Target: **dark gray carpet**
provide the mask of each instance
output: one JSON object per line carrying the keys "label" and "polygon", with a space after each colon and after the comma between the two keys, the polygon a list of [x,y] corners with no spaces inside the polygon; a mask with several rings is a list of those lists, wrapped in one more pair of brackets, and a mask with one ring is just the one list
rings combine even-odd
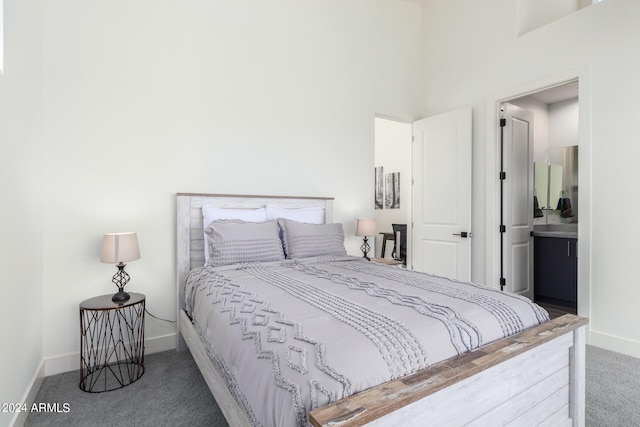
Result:
{"label": "dark gray carpet", "polygon": [[640,359],[592,346],[587,346],[586,359],[586,426],[603,427],[622,426],[627,427],[640,426]]}
{"label": "dark gray carpet", "polygon": [[79,389],[79,372],[75,371],[46,377],[36,398],[36,402],[58,403],[61,408],[64,403],[69,403],[69,413],[29,413],[25,426],[89,426],[93,427],[132,426],[228,426],[189,352],[167,351],[145,355],[145,372],[139,380],[121,389],[100,393],[88,393]]}
{"label": "dark gray carpet", "polygon": [[[189,352],[168,351],[145,356],[145,373],[137,382],[118,390],[95,394],[82,392],[78,386],[79,376],[78,372],[65,373],[45,378],[35,402],[69,404],[71,410],[67,413],[30,413],[25,426],[210,426],[215,427],[227,425],[198,369]],[[586,359],[587,364],[586,385],[586,425],[591,427],[640,426],[640,359],[616,353],[592,346],[587,346]]]}

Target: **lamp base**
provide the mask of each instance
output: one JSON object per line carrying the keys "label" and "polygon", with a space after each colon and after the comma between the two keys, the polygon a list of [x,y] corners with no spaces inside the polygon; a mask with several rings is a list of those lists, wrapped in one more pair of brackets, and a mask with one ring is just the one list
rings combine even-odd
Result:
{"label": "lamp base", "polygon": [[363,258],[367,259],[369,262],[370,260],[369,256],[368,258],[368,253],[370,250],[371,249],[369,243],[368,245],[368,240],[366,236],[363,239],[363,243],[360,248],[362,250],[363,254]]}
{"label": "lamp base", "polygon": [[130,295],[121,288],[120,288],[118,293],[114,294],[112,297],[112,302],[117,303],[123,303],[129,300],[130,299]]}
{"label": "lamp base", "polygon": [[119,292],[113,295],[112,300],[115,303],[124,303],[130,299],[130,295],[124,291],[124,286],[129,282],[130,276],[123,270],[126,265],[122,262],[117,263],[118,271],[113,277],[112,281],[118,288]]}

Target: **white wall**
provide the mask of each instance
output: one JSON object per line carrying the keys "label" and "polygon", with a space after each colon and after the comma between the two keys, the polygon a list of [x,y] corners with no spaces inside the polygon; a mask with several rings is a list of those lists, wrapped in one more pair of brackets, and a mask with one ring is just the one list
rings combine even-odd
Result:
{"label": "white wall", "polygon": [[[44,356],[52,372],[77,368],[78,336],[78,303],[85,298],[115,291],[110,279],[115,267],[98,263],[100,239],[105,231],[136,230],[143,257],[126,268],[133,277],[128,289],[147,293],[149,310],[161,317],[174,318],[174,194],[179,191],[336,196],[335,220],[345,223],[347,235],[353,234],[355,217],[372,215],[374,114],[413,119],[472,105],[474,114],[473,207],[473,279],[485,279],[487,164],[487,98],[493,94],[578,68],[590,70],[590,124],[589,133],[591,165],[590,208],[591,340],[594,344],[640,356],[639,316],[634,303],[640,299],[640,288],[635,285],[635,246],[631,238],[622,239],[640,207],[634,198],[640,131],[637,127],[640,59],[635,55],[640,1],[610,0],[583,9],[517,38],[516,7],[512,1],[423,0],[424,15],[415,2],[388,0],[316,0],[293,2],[284,0],[229,2],[194,0],[170,3],[153,0],[87,2],[80,0],[49,2],[5,0],[5,67],[0,82],[0,144],[4,166],[0,172],[3,200],[0,218],[5,226],[0,244],[4,291],[11,291],[16,304],[6,304],[2,314],[4,337],[14,345],[3,351],[1,401],[20,400]],[[147,338],[153,340],[174,332],[174,328],[148,318]],[[629,206],[612,221],[609,207],[624,197]],[[360,241],[352,236],[347,245],[357,254]]]}
{"label": "white wall", "polygon": [[[43,259],[42,128],[41,124],[42,110],[40,98],[41,78],[40,26],[39,2],[26,0],[4,0],[4,69],[0,77],[0,203],[0,290],[2,294],[2,308],[0,312],[0,336],[2,340],[2,349],[0,353],[0,403],[24,402],[25,393],[38,371],[43,355]],[[15,414],[2,411],[0,415],[0,426],[8,425]]]}
{"label": "white wall", "polygon": [[[549,162],[553,164],[576,166],[572,162],[565,158],[565,147],[570,145],[577,146],[579,142],[579,108],[578,97],[548,104],[539,100],[533,95],[508,101],[533,113],[534,139],[534,162],[539,163]],[[578,222],[578,193],[573,191],[577,189],[578,179],[577,171],[564,166],[562,174],[562,188],[565,192],[565,196],[572,200],[575,215],[570,222]],[[534,224],[544,224],[562,221],[558,214],[546,217],[550,212],[543,208],[544,217],[534,218]],[[546,197],[546,190],[541,191],[537,188],[537,194],[541,207],[547,206]],[[559,196],[552,194],[549,200],[553,200]],[[549,203],[555,207],[555,200]]]}
{"label": "white wall", "polygon": [[549,105],[549,133],[550,137],[549,144],[549,148],[563,147],[579,145],[579,104],[577,99],[571,99],[555,103]]}
{"label": "white wall", "polygon": [[[398,172],[400,173],[400,207],[396,209],[376,209],[374,213],[378,232],[393,232],[392,223],[406,224],[410,223],[412,188],[411,182],[412,174],[411,156],[412,152],[412,124],[383,118],[375,118],[375,167],[382,166],[384,174]],[[375,255],[385,257],[381,254],[382,244],[382,238],[379,233],[375,239]],[[385,250],[390,255],[394,243],[389,241]]]}
{"label": "white wall", "polygon": [[[86,298],[116,291],[110,280],[116,267],[97,261],[103,232],[137,230],[142,258],[126,266],[132,278],[126,289],[147,294],[147,308],[156,316],[175,319],[174,193],[181,192],[335,196],[335,221],[344,222],[350,252],[357,254],[360,242],[354,235],[356,217],[373,215],[373,121],[376,111],[404,118],[415,109],[420,49],[420,5],[392,0],[316,0],[296,2],[286,0],[227,2],[204,0],[161,2],[156,0],[87,2],[83,0],[43,1],[42,38],[44,145],[44,351],[49,373],[76,367],[78,350],[78,303]],[[147,317],[147,339],[151,341],[174,332],[174,327]]]}
{"label": "white wall", "polygon": [[[486,276],[485,253],[488,236],[485,229],[486,219],[488,177],[496,171],[486,171],[487,157],[495,155],[487,138],[488,99],[518,87],[583,70],[589,75],[588,87],[583,88],[590,96],[579,101],[589,103],[589,129],[581,128],[581,156],[583,140],[588,140],[591,174],[589,183],[581,182],[581,200],[589,203],[587,213],[581,208],[581,218],[589,218],[591,226],[587,231],[592,245],[580,255],[589,258],[591,269],[586,272],[590,280],[590,339],[593,344],[640,356],[640,317],[636,305],[640,298],[640,287],[636,286],[635,255],[637,251],[635,241],[625,234],[640,208],[640,201],[628,196],[637,192],[638,168],[640,130],[635,124],[640,113],[637,96],[640,91],[640,57],[628,53],[635,51],[640,32],[636,19],[640,14],[640,2],[633,0],[610,0],[587,7],[519,37],[516,36],[516,7],[510,0],[479,2],[471,0],[453,0],[446,2],[424,0],[425,15],[423,20],[424,86],[421,115],[426,116],[471,105],[474,113],[473,206],[473,280],[484,282]],[[623,198],[631,204],[612,221],[610,207]],[[582,189],[590,186],[588,197],[582,196]]]}
{"label": "white wall", "polygon": [[[579,145],[579,102],[578,98],[573,98],[548,104],[538,100],[533,96],[525,96],[508,102],[532,112],[534,116],[534,162],[544,162],[551,149],[564,147]],[[552,159],[557,163],[564,159]]]}
{"label": "white wall", "polygon": [[578,0],[517,0],[517,7],[518,34],[521,35],[561,18],[577,10],[580,6]]}

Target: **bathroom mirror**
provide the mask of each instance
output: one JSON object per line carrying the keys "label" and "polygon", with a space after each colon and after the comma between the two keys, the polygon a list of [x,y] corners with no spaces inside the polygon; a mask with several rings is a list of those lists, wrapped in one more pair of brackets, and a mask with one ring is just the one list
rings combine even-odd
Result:
{"label": "bathroom mirror", "polygon": [[563,166],[556,164],[548,164],[541,162],[535,162],[535,192],[540,209],[544,210],[548,209],[552,210],[556,208],[556,204],[563,188]]}
{"label": "bathroom mirror", "polygon": [[556,209],[558,200],[562,196],[563,186],[563,166],[556,164],[550,164],[549,167],[549,171],[548,178],[549,182],[548,186],[549,190],[548,197],[549,195],[549,201],[547,205],[551,210]]}
{"label": "bathroom mirror", "polygon": [[[534,175],[535,195],[545,223],[553,221],[550,217],[549,213],[559,215],[558,207],[561,203],[561,198],[567,198],[572,208],[572,217],[571,222],[577,222],[578,182],[578,145],[574,146],[562,147],[550,149],[547,154],[550,163],[544,162],[534,162]],[[534,217],[541,217],[541,215],[534,213]],[[565,220],[569,221],[566,217]]]}

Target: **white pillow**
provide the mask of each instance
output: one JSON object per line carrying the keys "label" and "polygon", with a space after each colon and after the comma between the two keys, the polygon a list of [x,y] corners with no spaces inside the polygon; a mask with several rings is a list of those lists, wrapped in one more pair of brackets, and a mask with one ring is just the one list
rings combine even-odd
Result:
{"label": "white pillow", "polygon": [[[227,219],[235,219],[250,222],[264,222],[268,220],[266,208],[264,207],[253,209],[231,208],[222,208],[209,205],[202,205],[203,221],[203,228],[205,231],[212,221]],[[205,234],[204,238],[205,242],[204,246],[205,262],[206,266],[210,256],[206,233]]]}
{"label": "white pillow", "polygon": [[289,208],[284,208],[273,205],[267,205],[266,207],[268,220],[281,218],[305,223],[316,224],[320,224],[324,223],[324,210],[320,207]]}

